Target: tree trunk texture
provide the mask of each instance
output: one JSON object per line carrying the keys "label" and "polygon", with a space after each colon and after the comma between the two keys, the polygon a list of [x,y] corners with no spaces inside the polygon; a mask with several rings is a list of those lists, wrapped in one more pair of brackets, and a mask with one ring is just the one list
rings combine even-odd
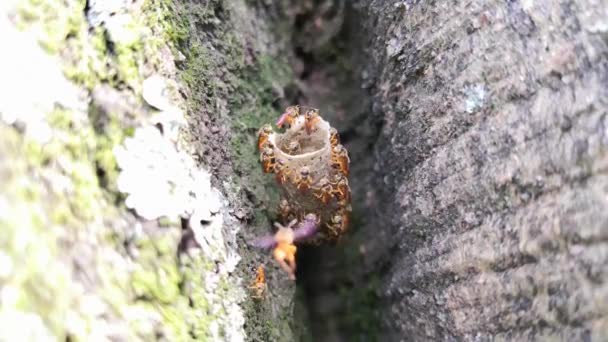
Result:
{"label": "tree trunk texture", "polygon": [[[350,265],[353,287],[363,286],[377,274],[378,313],[382,323],[381,335],[392,341],[427,340],[596,340],[608,339],[608,118],[608,27],[606,23],[607,1],[354,1],[347,11],[343,38],[347,47],[345,52],[356,67],[351,75],[360,95],[348,97],[343,128],[349,132],[353,174],[351,178],[358,222],[348,247],[362,254],[360,265]],[[340,313],[344,304],[327,302],[331,280],[310,284],[312,311]],[[316,330],[332,337],[333,325],[325,322]],[[316,254],[316,260],[338,258],[331,250]]]}
{"label": "tree trunk texture", "polygon": [[[605,0],[486,1],[290,0],[148,0],[144,1],[14,0],[0,6],[0,40],[9,50],[0,57],[0,340],[91,340],[326,341],[527,340],[600,341],[608,339],[608,5]],[[351,230],[337,246],[298,247],[298,282],[289,281],[267,253],[250,248],[246,241],[271,232],[279,197],[272,177],[261,173],[255,135],[261,125],[274,122],[286,106],[297,103],[314,106],[337,128],[350,153],[353,212]],[[250,288],[258,265],[265,264],[267,291],[258,299]],[[166,80],[167,90],[151,81]],[[26,337],[21,326],[33,327]]]}

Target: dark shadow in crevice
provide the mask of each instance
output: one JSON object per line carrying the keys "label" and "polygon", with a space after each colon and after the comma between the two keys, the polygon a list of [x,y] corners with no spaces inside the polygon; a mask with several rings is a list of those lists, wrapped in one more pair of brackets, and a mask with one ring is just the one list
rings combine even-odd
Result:
{"label": "dark shadow in crevice", "polygon": [[[351,172],[349,180],[353,193],[353,210],[349,231],[337,246],[298,246],[298,292],[306,306],[310,330],[314,341],[376,340],[379,333],[379,319],[376,308],[380,303],[377,290],[379,279],[377,272],[369,272],[370,267],[362,267],[367,263],[365,245],[357,231],[366,225],[364,212],[377,209],[367,207],[361,186],[374,177],[374,156],[372,149],[382,127],[382,122],[372,115],[370,90],[363,86],[362,75],[366,73],[366,59],[362,54],[364,41],[358,31],[357,18],[350,17],[354,12],[347,7],[344,11],[328,11],[327,1],[314,1],[316,7],[309,12],[296,17],[296,32],[294,53],[298,67],[299,94],[295,102],[319,108],[323,116],[338,130],[342,143],[347,147],[351,161]],[[305,39],[315,39],[310,35],[310,20],[319,20],[315,10],[323,6],[325,10],[322,15],[341,13],[346,17],[339,19],[325,18],[324,20],[343,23],[342,28],[324,45],[309,49],[315,44],[307,44]]]}

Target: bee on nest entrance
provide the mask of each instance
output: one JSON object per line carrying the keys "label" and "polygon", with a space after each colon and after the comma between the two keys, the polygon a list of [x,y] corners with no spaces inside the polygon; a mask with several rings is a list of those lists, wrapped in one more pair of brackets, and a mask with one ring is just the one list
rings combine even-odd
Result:
{"label": "bee on nest entrance", "polygon": [[348,177],[350,159],[345,148],[341,145],[337,130],[322,118],[318,109],[296,105],[287,108],[276,123],[278,127],[286,126],[284,133],[275,132],[270,124],[265,125],[258,131],[258,145],[263,171],[267,173],[274,173],[282,194],[279,209],[279,222],[274,224],[278,229],[275,234],[256,238],[251,244],[257,248],[273,249],[273,254],[278,263],[289,275],[290,279],[295,279],[295,265],[296,243],[310,243],[315,244],[328,243],[335,244],[347,230],[351,209],[351,198]]}

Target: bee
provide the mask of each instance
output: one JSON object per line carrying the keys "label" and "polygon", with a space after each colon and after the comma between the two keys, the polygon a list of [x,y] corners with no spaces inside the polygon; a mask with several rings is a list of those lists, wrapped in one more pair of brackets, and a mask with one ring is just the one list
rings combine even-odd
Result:
{"label": "bee", "polygon": [[276,176],[276,180],[279,184],[283,184],[288,180],[290,175],[291,175],[291,170],[286,164],[285,160],[281,159],[278,159],[275,164],[273,169]]}
{"label": "bee", "polygon": [[275,154],[273,149],[267,146],[263,150],[260,156],[260,159],[262,163],[263,171],[265,173],[273,173],[276,162]]}
{"label": "bee", "polygon": [[331,199],[332,199],[333,195],[332,191],[333,189],[332,185],[327,178],[322,178],[318,183],[313,189],[314,190],[313,195],[318,199],[324,204],[328,204]]}
{"label": "bee", "polygon": [[295,155],[300,149],[300,144],[298,141],[294,140],[290,142],[289,143],[285,149],[287,153],[291,155]]}
{"label": "bee", "polygon": [[257,267],[255,280],[249,288],[251,289],[254,294],[252,297],[258,299],[263,299],[267,289],[267,286],[265,276],[265,270],[263,265],[260,265]]}
{"label": "bee", "polygon": [[273,252],[273,256],[283,270],[288,273],[290,279],[295,280],[296,261],[295,256],[298,248],[294,244],[294,231],[293,227],[297,222],[297,220],[292,220],[287,226],[283,226],[277,222],[274,224],[278,229],[274,236],[274,240],[275,242]]}
{"label": "bee", "polygon": [[[290,279],[295,280],[296,261],[295,256],[298,248],[294,245],[294,240],[296,233],[294,230],[294,226],[298,221],[294,219],[285,226],[278,222],[273,223],[277,228],[276,234],[268,235],[256,238],[256,239],[249,243],[255,247],[265,249],[272,249],[272,254],[279,265],[284,271],[288,273]],[[255,286],[263,282],[260,281],[262,277],[257,276]],[[299,236],[305,233],[310,233],[308,229],[305,232],[298,229]],[[258,288],[261,286],[256,286],[254,287]]]}
{"label": "bee", "polygon": [[276,123],[277,127],[282,128],[282,126],[286,123],[291,127],[293,124],[295,120],[300,114],[300,109],[299,105],[297,105],[293,106],[287,107],[285,113],[282,114]]}
{"label": "bee", "polygon": [[281,222],[286,223],[284,222],[289,222],[293,215],[291,206],[290,206],[288,201],[284,198],[280,201],[279,206],[279,211],[278,215]]}
{"label": "bee", "polygon": [[258,148],[261,152],[266,145],[267,144],[269,144],[268,140],[271,133],[272,135],[273,131],[273,130],[271,126],[272,125],[266,124],[258,131]]}
{"label": "bee", "polygon": [[320,120],[319,114],[319,110],[317,109],[309,109],[305,114],[305,127],[307,134],[311,134]]}
{"label": "bee", "polygon": [[335,147],[340,144],[340,140],[339,135],[336,129],[332,127],[329,129],[330,139],[330,143],[333,149],[333,147]]}
{"label": "bee", "polygon": [[300,169],[299,173],[295,178],[295,182],[297,189],[301,191],[305,191],[311,188],[312,178],[310,173],[310,169],[305,166]]}
{"label": "bee", "polygon": [[340,236],[345,232],[348,227],[349,221],[349,216],[347,210],[340,210],[331,217],[330,221],[326,225],[333,238],[336,238]]}
{"label": "bee", "polygon": [[331,163],[332,167],[346,176],[348,176],[350,159],[346,150],[342,145],[339,144],[332,148],[331,155]]}
{"label": "bee", "polygon": [[350,202],[351,198],[351,194],[349,185],[348,180],[344,175],[340,174],[336,174],[333,178],[331,183],[332,189],[332,194],[338,201],[340,203],[344,204]]}

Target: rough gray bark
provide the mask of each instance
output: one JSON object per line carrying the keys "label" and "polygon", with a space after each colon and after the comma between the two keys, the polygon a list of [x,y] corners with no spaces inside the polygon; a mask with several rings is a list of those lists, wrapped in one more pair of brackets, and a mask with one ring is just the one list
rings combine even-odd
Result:
{"label": "rough gray bark", "polygon": [[[364,242],[367,272],[381,270],[380,310],[389,340],[590,340],[601,340],[608,336],[608,211],[608,112],[608,28],[605,23],[608,5],[605,1],[470,1],[464,2],[358,1],[351,10],[348,30],[362,40],[351,44],[363,54],[355,58],[369,66],[355,75],[371,97],[371,105],[351,113],[355,121],[368,114],[366,124],[382,121],[381,132],[371,148],[374,157],[353,153],[353,188],[365,217],[356,239]],[[361,152],[370,140],[352,140],[351,146]]]}
{"label": "rough gray bark", "polygon": [[[62,339],[222,339],[261,341],[292,341],[312,333],[314,341],[437,340],[605,340],[608,335],[608,110],[608,3],[604,0],[497,1],[271,0],[152,0],[131,2],[22,0],[0,7],[0,37],[11,50],[0,58],[4,73],[0,85],[9,95],[0,104],[0,231],[0,290],[8,288],[0,305],[0,335],[12,341],[23,337],[20,325],[32,326],[39,336]],[[272,178],[261,172],[255,145],[257,128],[275,120],[285,106],[296,103],[316,106],[340,133],[350,152],[353,201],[352,231],[337,247],[299,248],[298,291],[266,254],[249,248],[244,242],[270,232],[278,198]],[[125,187],[116,185],[120,173],[133,170],[130,184],[140,182],[138,158],[167,144],[174,126],[170,119],[161,135],[151,122],[159,113],[141,92],[150,76],[161,76],[176,87],[171,99],[186,114],[181,139],[191,172],[180,178],[172,171],[162,182],[193,185],[178,202],[190,203],[190,197],[218,199],[218,188],[227,202],[220,212],[207,208],[206,216],[179,215],[180,220],[144,219],[139,206],[123,206]],[[253,299],[248,290],[259,264],[266,264],[268,291],[262,300]],[[116,157],[115,150],[141,127],[155,140],[140,140],[133,152]],[[206,190],[190,180],[198,166],[212,174]],[[158,209],[175,207],[170,193],[154,197]],[[141,163],[163,171],[168,156]],[[67,84],[75,87],[73,94],[55,94]],[[28,67],[13,75],[14,66],[29,59]],[[147,185],[132,187],[147,193],[151,192]],[[142,180],[158,186],[159,179]]]}

